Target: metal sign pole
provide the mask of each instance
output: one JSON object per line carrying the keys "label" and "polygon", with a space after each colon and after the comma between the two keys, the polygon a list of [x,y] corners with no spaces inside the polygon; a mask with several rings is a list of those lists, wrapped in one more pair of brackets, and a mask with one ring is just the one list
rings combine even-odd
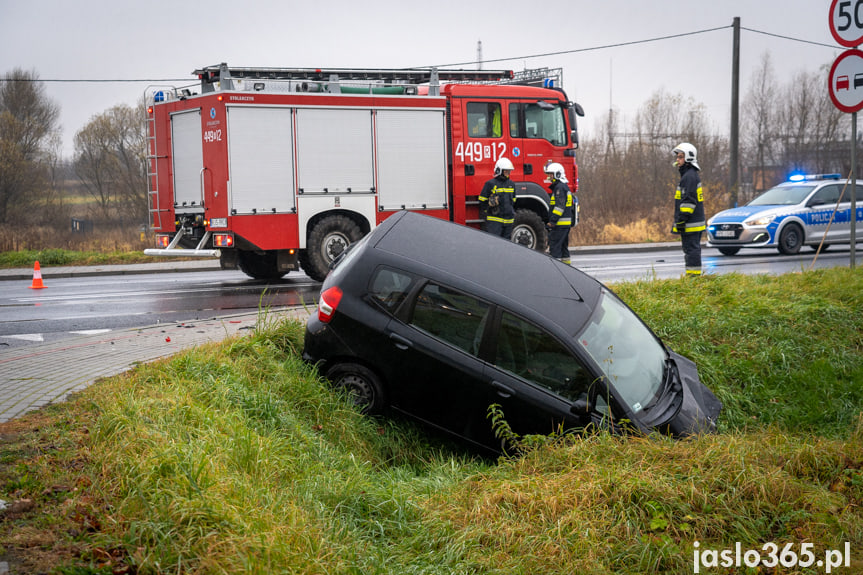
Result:
{"label": "metal sign pole", "polygon": [[856,182],[857,178],[856,171],[856,158],[857,122],[857,112],[852,112],[852,131],[851,138],[852,142],[851,157],[851,195],[850,224],[850,269],[855,269],[856,259],[855,251],[856,239],[856,222],[857,218],[856,201]]}

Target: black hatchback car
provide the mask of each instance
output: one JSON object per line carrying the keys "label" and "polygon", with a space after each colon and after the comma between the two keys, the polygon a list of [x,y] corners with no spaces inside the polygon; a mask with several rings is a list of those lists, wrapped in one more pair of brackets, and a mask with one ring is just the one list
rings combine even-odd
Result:
{"label": "black hatchback car", "polygon": [[584,273],[543,254],[467,227],[406,211],[390,217],[341,256],[323,283],[318,311],[308,319],[303,356],[337,386],[347,389],[367,413],[378,414],[390,408],[486,448],[500,452],[502,442],[495,437],[488,415],[489,406],[498,403],[508,424],[517,435],[540,434],[595,425],[608,428],[623,422],[646,433],[653,431],[679,436],[713,431],[722,403],[701,383],[694,363],[668,349],[647,325],[608,288]]}

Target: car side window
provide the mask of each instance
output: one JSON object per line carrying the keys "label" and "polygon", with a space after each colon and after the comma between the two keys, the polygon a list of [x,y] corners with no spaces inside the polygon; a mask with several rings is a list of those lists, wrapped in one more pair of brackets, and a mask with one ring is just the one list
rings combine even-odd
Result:
{"label": "car side window", "polygon": [[549,390],[571,401],[583,398],[587,394],[593,378],[588,371],[573,354],[549,334],[536,326],[504,311],[501,320],[494,363],[500,368]]}
{"label": "car side window", "polygon": [[478,355],[480,345],[490,307],[488,303],[482,301],[475,297],[435,283],[430,282],[419,292],[410,324],[472,355]]}
{"label": "car side window", "polygon": [[477,138],[498,138],[502,137],[502,128],[501,105],[498,103],[484,102],[471,102],[467,104],[468,133],[470,137]]}
{"label": "car side window", "polygon": [[509,106],[510,132],[510,136],[513,138],[522,138],[518,119],[519,117],[519,104],[515,103],[511,103]]}
{"label": "car side window", "polygon": [[[837,185],[828,185],[819,190],[813,197],[813,199],[822,200],[825,205],[834,205],[838,202],[841,192],[841,186]],[[847,191],[843,199],[845,201],[850,201]]]}
{"label": "car side window", "polygon": [[403,272],[389,268],[382,267],[377,270],[370,286],[369,293],[372,299],[378,303],[388,311],[394,314],[398,307],[404,300],[410,290],[413,281],[413,277]]}

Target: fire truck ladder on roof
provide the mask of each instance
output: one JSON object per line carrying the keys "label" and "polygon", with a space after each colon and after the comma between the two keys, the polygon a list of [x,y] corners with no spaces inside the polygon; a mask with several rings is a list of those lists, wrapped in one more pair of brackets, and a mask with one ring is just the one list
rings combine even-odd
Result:
{"label": "fire truck ladder on roof", "polygon": [[357,82],[361,81],[382,83],[382,85],[413,86],[424,84],[429,84],[431,95],[438,95],[440,82],[493,82],[510,80],[513,76],[512,70],[475,70],[426,68],[404,69],[361,69],[339,68],[318,69],[312,68],[234,68],[224,63],[198,69],[193,72],[201,81],[202,93],[211,92],[217,90],[235,90],[234,80],[243,80],[248,82],[272,80],[325,83],[329,92],[340,92],[340,81]]}

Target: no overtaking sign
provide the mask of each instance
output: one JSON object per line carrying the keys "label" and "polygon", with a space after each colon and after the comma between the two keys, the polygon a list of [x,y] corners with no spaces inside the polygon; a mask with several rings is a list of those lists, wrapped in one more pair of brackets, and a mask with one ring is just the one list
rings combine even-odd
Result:
{"label": "no overtaking sign", "polygon": [[829,76],[829,93],[834,104],[841,112],[854,113],[863,109],[863,51],[852,49],[842,53],[832,65]]}

